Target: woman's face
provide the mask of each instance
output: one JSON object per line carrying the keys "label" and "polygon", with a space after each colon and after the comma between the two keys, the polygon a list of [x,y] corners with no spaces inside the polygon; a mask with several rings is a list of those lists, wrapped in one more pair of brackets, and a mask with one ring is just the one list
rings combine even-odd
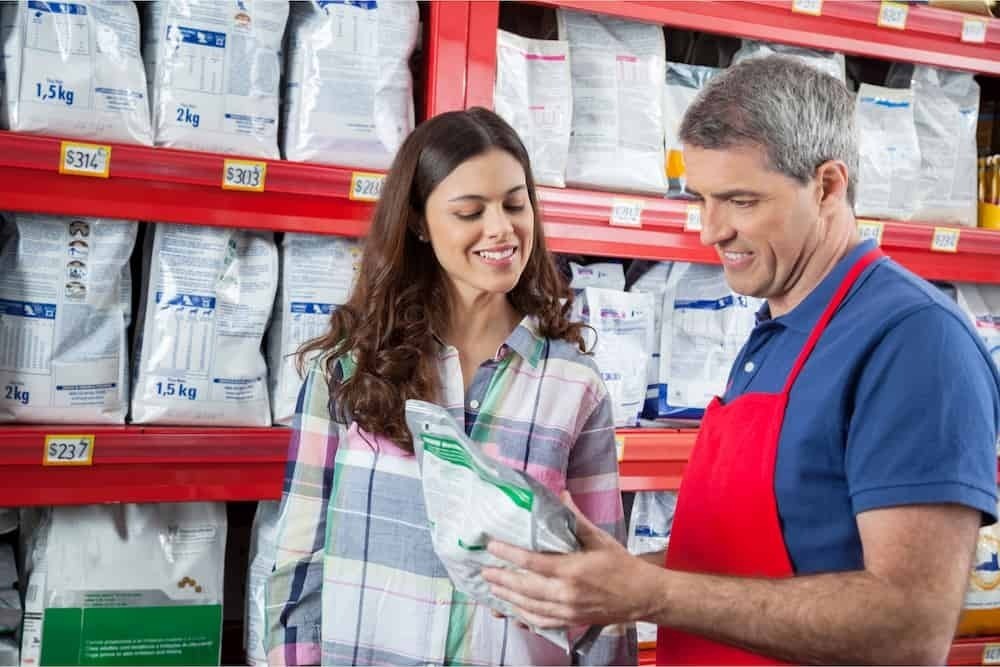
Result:
{"label": "woman's face", "polygon": [[535,215],[528,195],[524,170],[518,160],[504,150],[492,149],[460,164],[430,193],[425,208],[426,223],[430,241],[437,259],[454,288],[468,299],[487,294],[506,294],[516,286],[532,251]]}

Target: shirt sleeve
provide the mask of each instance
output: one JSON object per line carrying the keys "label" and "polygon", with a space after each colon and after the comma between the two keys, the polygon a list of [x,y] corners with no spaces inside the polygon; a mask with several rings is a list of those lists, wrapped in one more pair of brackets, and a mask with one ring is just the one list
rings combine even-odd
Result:
{"label": "shirt sleeve", "polygon": [[996,446],[1000,408],[997,373],[989,354],[971,329],[954,314],[938,306],[927,306],[905,316],[900,322],[892,327],[873,349],[859,376],[847,441],[846,471],[853,509],[856,514],[872,509],[911,504],[952,503],[964,505],[981,511],[987,524],[996,520],[997,458]]}
{"label": "shirt sleeve", "polygon": [[327,508],[333,482],[334,462],[339,439],[339,425],[330,418],[327,378],[322,366],[317,363],[311,366],[300,391],[293,423],[277,530],[277,551],[275,568],[266,585],[266,643],[269,665],[319,665],[321,660],[322,574]]}
{"label": "shirt sleeve", "polygon": [[[575,504],[587,518],[625,545],[627,537],[619,480],[611,403],[606,391],[602,391],[600,400],[584,423],[570,454],[567,469],[567,487]],[[582,665],[637,665],[637,639],[634,623],[606,627],[589,652],[582,657]]]}

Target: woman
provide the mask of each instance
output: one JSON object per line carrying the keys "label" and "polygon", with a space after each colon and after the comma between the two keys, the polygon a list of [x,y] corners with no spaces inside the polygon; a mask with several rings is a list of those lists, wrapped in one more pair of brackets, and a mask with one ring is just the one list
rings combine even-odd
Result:
{"label": "woman", "polygon": [[[538,205],[527,153],[513,129],[491,111],[477,109],[440,115],[420,125],[402,145],[384,183],[351,299],[332,315],[329,334],[302,347],[299,358],[314,357],[300,392],[279,521],[277,565],[268,586],[269,664],[567,664],[567,656],[553,644],[499,617],[454,589],[431,544],[418,467],[404,416],[404,401],[415,397],[444,405],[491,457],[527,472],[557,493],[566,487],[588,517],[623,541],[625,536],[609,398],[595,365],[584,353],[580,325],[569,321],[570,293],[555,270],[537,218]],[[606,630],[586,659],[594,664],[635,663],[634,631],[616,626]]]}

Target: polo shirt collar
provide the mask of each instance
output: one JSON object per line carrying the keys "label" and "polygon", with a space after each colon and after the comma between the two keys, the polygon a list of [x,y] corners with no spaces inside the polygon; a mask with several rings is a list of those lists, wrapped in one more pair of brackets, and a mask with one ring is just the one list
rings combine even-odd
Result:
{"label": "polo shirt collar", "polygon": [[758,324],[769,321],[808,335],[812,330],[852,266],[865,254],[876,246],[873,240],[865,240],[838,262],[830,272],[807,296],[802,302],[789,312],[776,318],[771,318],[769,306],[766,302],[757,313]]}

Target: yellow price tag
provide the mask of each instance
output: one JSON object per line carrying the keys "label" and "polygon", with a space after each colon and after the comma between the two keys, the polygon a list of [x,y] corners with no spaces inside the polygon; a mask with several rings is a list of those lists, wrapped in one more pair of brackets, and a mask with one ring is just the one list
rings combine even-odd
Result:
{"label": "yellow price tag", "polygon": [[361,172],[353,172],[350,186],[349,199],[357,201],[376,202],[380,197],[381,191],[385,178],[384,174]]}
{"label": "yellow price tag", "polygon": [[641,219],[644,202],[640,199],[615,197],[612,202],[611,214],[609,222],[613,226],[640,228],[642,224]]}
{"label": "yellow price tag", "polygon": [[906,4],[889,0],[883,0],[880,6],[877,24],[880,26],[900,30],[905,30],[909,7]]}
{"label": "yellow price tag", "polygon": [[267,166],[266,162],[226,159],[224,163],[222,182],[222,189],[233,190],[264,192]]}
{"label": "yellow price tag", "polygon": [[92,465],[96,437],[92,434],[84,435],[61,435],[46,435],[43,457],[43,465],[50,466],[88,466]]}
{"label": "yellow price tag", "polygon": [[1000,644],[992,643],[994,644],[986,644],[983,649],[982,660],[982,665],[1000,665]]}
{"label": "yellow price tag", "polygon": [[934,230],[931,243],[931,250],[937,252],[942,252],[957,253],[960,234],[960,229],[941,227],[935,227]]}
{"label": "yellow price tag", "polygon": [[881,246],[884,225],[881,221],[857,220],[857,226],[861,240],[865,240],[872,239],[877,245]]}
{"label": "yellow price tag", "polygon": [[823,0],[793,0],[792,9],[793,12],[816,16],[820,16],[822,13],[822,8]]}
{"label": "yellow price tag", "polygon": [[104,178],[109,178],[111,154],[112,147],[108,145],[94,144],[66,141],[61,141],[59,173]]}
{"label": "yellow price tag", "polygon": [[619,463],[623,461],[625,452],[625,436],[616,434],[615,437],[617,460]]}
{"label": "yellow price tag", "polygon": [[963,23],[961,37],[961,42],[982,44],[986,42],[987,23],[985,20],[974,18],[964,18]]}

